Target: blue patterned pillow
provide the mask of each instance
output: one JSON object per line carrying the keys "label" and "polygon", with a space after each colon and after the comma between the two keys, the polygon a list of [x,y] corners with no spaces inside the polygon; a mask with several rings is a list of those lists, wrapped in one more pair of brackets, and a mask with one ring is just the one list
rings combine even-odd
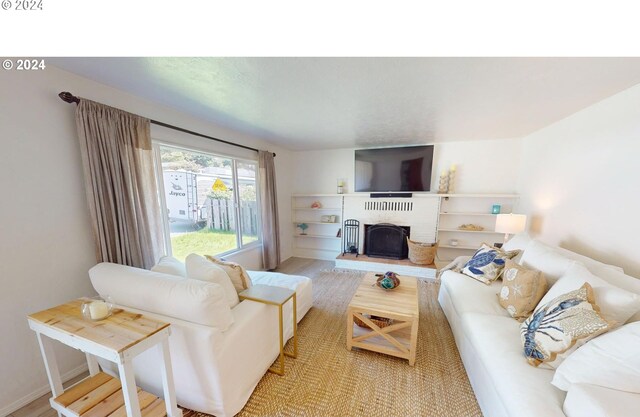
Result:
{"label": "blue patterned pillow", "polygon": [[508,252],[502,251],[501,249],[493,247],[483,243],[481,247],[465,265],[460,272],[488,285],[497,279],[502,272],[505,265],[506,260],[517,256],[520,251],[516,250]]}

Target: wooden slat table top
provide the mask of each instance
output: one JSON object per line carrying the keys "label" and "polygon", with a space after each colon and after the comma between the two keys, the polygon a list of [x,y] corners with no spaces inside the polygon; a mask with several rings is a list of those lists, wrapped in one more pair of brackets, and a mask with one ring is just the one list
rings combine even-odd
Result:
{"label": "wooden slat table top", "polygon": [[384,290],[375,285],[377,278],[372,271],[366,274],[351,301],[348,307],[356,310],[370,312],[385,317],[389,317],[400,316],[410,318],[417,318],[419,315],[417,281],[416,277],[406,276],[398,276],[401,282],[399,286],[393,290]]}
{"label": "wooden slat table top", "polygon": [[169,323],[159,321],[121,309],[114,309],[111,316],[103,320],[97,321],[91,321],[84,318],[81,312],[82,299],[78,299],[28,316],[29,319],[70,335],[93,342],[119,353],[169,326]]}

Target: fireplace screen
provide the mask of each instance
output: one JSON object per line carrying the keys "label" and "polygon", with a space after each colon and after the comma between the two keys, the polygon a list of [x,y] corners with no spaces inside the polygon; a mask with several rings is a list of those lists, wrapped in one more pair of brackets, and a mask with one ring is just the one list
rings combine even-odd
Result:
{"label": "fireplace screen", "polygon": [[395,259],[405,259],[408,255],[407,237],[409,236],[410,228],[403,226],[398,226],[391,224],[382,223],[374,225],[365,225],[365,234],[364,251],[366,255],[373,257],[377,257]]}

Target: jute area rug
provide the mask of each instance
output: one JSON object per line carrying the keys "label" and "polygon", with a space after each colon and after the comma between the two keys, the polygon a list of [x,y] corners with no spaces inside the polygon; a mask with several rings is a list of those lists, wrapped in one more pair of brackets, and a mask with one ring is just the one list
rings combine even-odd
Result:
{"label": "jute area rug", "polygon": [[[350,352],[346,348],[346,308],[365,273],[329,270],[318,272],[313,278],[314,305],[299,325],[299,355],[297,359],[286,358],[286,375],[281,377],[271,373],[265,374],[239,416],[364,416],[368,417],[411,416],[438,416],[465,417],[482,416],[458,353],[450,327],[437,301],[438,283],[419,281],[420,317],[417,357],[415,367],[408,366],[408,361],[373,352],[354,349]],[[204,417],[208,415],[186,410],[185,417]]]}

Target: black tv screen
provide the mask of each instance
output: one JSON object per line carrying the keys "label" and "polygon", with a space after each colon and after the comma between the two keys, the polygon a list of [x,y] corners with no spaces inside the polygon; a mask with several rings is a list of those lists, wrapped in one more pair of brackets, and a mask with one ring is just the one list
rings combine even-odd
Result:
{"label": "black tv screen", "polygon": [[430,191],[431,177],[434,145],[420,146],[355,150],[355,192],[371,192]]}

